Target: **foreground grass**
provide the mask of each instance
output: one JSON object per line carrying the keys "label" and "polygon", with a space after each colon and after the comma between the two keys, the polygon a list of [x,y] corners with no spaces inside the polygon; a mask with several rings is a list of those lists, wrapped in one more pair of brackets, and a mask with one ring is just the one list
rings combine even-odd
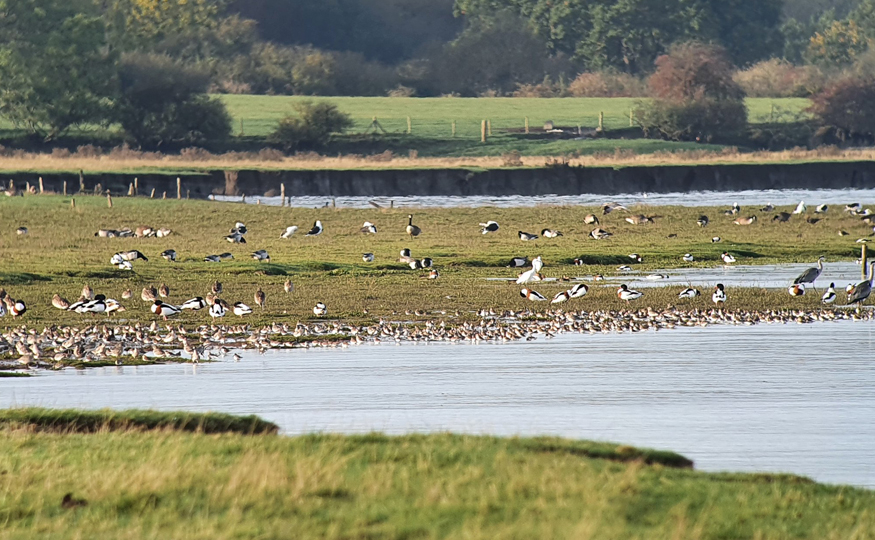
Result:
{"label": "foreground grass", "polygon": [[291,538],[505,538],[696,539],[871,538],[875,533],[875,492],[819,485],[802,478],[782,475],[708,474],[688,470],[689,462],[675,454],[600,443],[549,438],[504,438],[454,435],[362,436],[316,435],[289,437],[103,430],[95,434],[36,432],[25,427],[0,425],[0,538]]}
{"label": "foreground grass", "polygon": [[[70,199],[57,196],[0,198],[0,285],[30,306],[23,320],[31,324],[87,323],[114,320],[152,321],[154,317],[138,296],[143,286],[166,283],[171,289],[170,302],[180,303],[194,296],[206,296],[214,279],[223,282],[225,300],[252,303],[257,286],[267,294],[267,308],[245,319],[248,323],[293,322],[313,318],[311,310],[318,300],[328,304],[330,318],[367,319],[419,311],[428,319],[458,313],[463,316],[481,308],[507,309],[550,308],[519,298],[519,286],[487,277],[515,278],[519,270],[504,268],[512,256],[542,256],[547,277],[589,277],[595,274],[616,275],[618,265],[632,263],[627,254],[640,253],[645,261],[635,269],[720,266],[719,254],[726,249],[738,257],[738,264],[812,262],[824,254],[829,262],[859,257],[859,245],[853,241],[872,229],[835,208],[814,226],[797,217],[779,225],[753,207],[744,209],[742,215],[759,215],[760,222],[740,228],[720,208],[640,207],[630,213],[659,214],[654,225],[630,225],[623,220],[627,213],[617,212],[602,217],[600,208],[559,207],[414,210],[414,220],[425,232],[415,240],[406,236],[407,209],[295,209],[203,201],[166,201],[118,197],[110,210],[103,198],[77,197],[75,210],[70,208]],[[49,304],[54,293],[75,301],[86,283],[97,292],[121,300],[122,290],[131,289],[136,297],[122,302],[128,311],[114,316],[87,316],[59,311]],[[792,299],[782,290],[731,289],[728,308],[753,309],[819,306],[816,294]],[[594,284],[588,295],[568,309],[618,309],[626,306],[615,297],[615,286]],[[95,238],[97,228],[136,228],[139,224],[173,229],[170,238]],[[400,249],[409,247],[416,257],[432,257],[441,277],[436,280],[420,279],[427,272],[411,270],[397,261]],[[677,289],[650,289],[634,306],[662,308],[677,301]],[[150,260],[134,262],[135,272],[119,271],[108,263],[114,252],[131,249],[141,250]],[[583,216],[595,211],[615,237],[602,241],[590,240]],[[246,245],[231,245],[222,238],[238,220],[250,227]],[[563,231],[563,237],[521,243],[516,230],[538,233],[547,227]],[[549,296],[568,287],[566,282],[537,283],[537,291]],[[478,222],[497,220],[502,228],[494,235],[480,235]],[[203,263],[204,255],[233,252],[233,262]],[[315,219],[322,220],[326,231],[318,237],[303,236]],[[205,311],[181,315],[180,322],[206,322],[210,319]],[[268,250],[272,262],[260,264],[248,257],[256,249]],[[369,237],[358,232],[365,219],[375,223],[380,233]],[[178,263],[165,262],[158,254],[169,247],[178,251]],[[302,229],[290,239],[279,239],[281,231],[293,223]],[[704,212],[713,222],[704,230],[694,221]],[[292,295],[282,292],[286,278],[296,285]],[[680,260],[684,253],[693,253],[697,262],[688,265]],[[376,254],[373,264],[361,261],[364,251]],[[691,307],[708,307],[708,298],[690,302]],[[14,234],[19,225],[30,229],[25,237]],[[586,260],[585,266],[573,266],[574,257]],[[712,235],[724,238],[720,244],[711,243]],[[14,324],[8,316],[0,325]],[[838,237],[840,228],[851,236]]]}

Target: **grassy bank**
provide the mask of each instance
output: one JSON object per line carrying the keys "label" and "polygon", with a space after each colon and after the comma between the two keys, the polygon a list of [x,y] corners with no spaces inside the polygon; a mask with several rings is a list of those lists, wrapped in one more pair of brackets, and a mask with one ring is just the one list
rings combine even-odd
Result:
{"label": "grassy bank", "polygon": [[[513,256],[543,257],[546,277],[590,277],[596,274],[617,275],[619,264],[633,264],[636,269],[719,266],[722,251],[731,251],[741,264],[812,262],[822,254],[830,261],[858,258],[860,246],[853,241],[872,229],[835,208],[814,226],[798,216],[780,225],[756,208],[744,208],[741,215],[758,215],[760,219],[752,226],[739,226],[719,208],[643,207],[603,216],[599,208],[561,207],[414,210],[414,221],[425,232],[412,240],[406,234],[407,209],[294,209],[202,201],[166,201],[117,197],[110,209],[103,198],[77,197],[75,210],[68,199],[56,195],[0,198],[0,284],[15,298],[24,299],[30,308],[22,320],[30,324],[84,324],[118,319],[150,321],[155,318],[139,298],[143,286],[168,284],[171,302],[180,303],[194,296],[206,296],[214,279],[224,283],[223,299],[251,304],[258,286],[267,294],[267,307],[244,320],[251,323],[292,322],[313,318],[312,309],[318,300],[327,304],[330,318],[361,320],[409,313],[411,319],[473,314],[476,309],[549,309],[519,297],[519,285],[485,278],[514,278],[520,270],[505,267]],[[75,301],[84,285],[119,301],[124,290],[131,289],[135,298],[121,302],[128,311],[112,316],[91,316],[59,311],[49,304],[54,293]],[[728,308],[747,309],[818,306],[816,294],[792,299],[784,290],[731,289]],[[615,286],[590,282],[590,293],[568,309],[617,309],[626,306],[615,296]],[[135,228],[140,225],[173,229],[169,238],[95,238],[98,228]],[[409,247],[416,258],[430,257],[441,274],[438,280],[421,279],[428,272],[411,270],[397,261],[400,249]],[[651,289],[634,306],[660,308],[677,303],[677,289]],[[134,272],[119,270],[108,263],[114,252],[139,249],[150,261],[134,261]],[[583,225],[584,215],[595,212],[614,237],[598,242],[587,237],[593,226]],[[518,229],[538,234],[544,227],[562,230],[565,236],[522,243],[517,236]],[[228,243],[222,238],[238,220],[249,227],[246,245]],[[542,282],[533,287],[548,297],[570,286],[563,282]],[[623,218],[640,213],[659,216],[652,225],[629,225]],[[188,323],[209,322],[206,310],[185,313],[176,320]],[[482,236],[478,223],[491,219],[502,224],[498,233]],[[204,263],[203,256],[231,251],[235,259],[220,263]],[[317,218],[323,222],[326,232],[316,237],[303,236]],[[270,252],[270,264],[253,261],[249,255],[259,248]],[[378,235],[364,235],[358,230],[366,219],[378,225]],[[178,263],[165,262],[158,254],[169,248],[178,251]],[[696,218],[704,212],[713,221],[705,230],[696,225]],[[290,240],[279,237],[289,224],[301,227]],[[282,290],[286,279],[292,280],[296,289],[289,295]],[[627,256],[634,252],[643,256],[644,264],[637,265]],[[692,307],[707,307],[708,297],[687,303]],[[697,261],[685,264],[680,257],[691,252]],[[362,262],[361,255],[374,252],[374,263]],[[27,226],[28,235],[15,235],[16,227]],[[583,258],[585,266],[573,266],[574,258]],[[721,236],[722,243],[711,243],[712,236]],[[851,236],[839,237],[838,230],[847,230]],[[6,316],[0,325],[15,324]]]}
{"label": "grassy bank", "polygon": [[336,538],[598,538],[602,539],[865,538],[875,536],[875,493],[858,489],[824,486],[793,476],[757,474],[708,474],[687,469],[689,462],[676,454],[608,444],[550,438],[499,438],[443,434],[390,437],[377,434],[358,436],[322,435],[287,437],[105,430],[95,434],[38,432],[0,423],[0,524],[0,538],[276,538]]}

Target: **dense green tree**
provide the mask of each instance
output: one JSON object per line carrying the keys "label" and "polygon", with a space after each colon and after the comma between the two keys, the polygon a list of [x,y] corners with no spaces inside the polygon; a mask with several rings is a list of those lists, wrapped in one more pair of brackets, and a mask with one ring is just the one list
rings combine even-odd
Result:
{"label": "dense green tree", "polygon": [[0,114],[32,133],[51,139],[72,126],[84,123],[100,123],[106,121],[116,89],[114,59],[106,50],[104,23],[89,1],[83,0],[0,0]]}
{"label": "dense green tree", "polygon": [[269,135],[268,139],[275,144],[283,146],[286,151],[309,147],[314,148],[321,147],[328,143],[332,134],[343,133],[354,125],[351,116],[338,110],[337,106],[328,102],[315,102],[306,101],[297,103],[294,107],[295,112],[282,118],[273,132]]}

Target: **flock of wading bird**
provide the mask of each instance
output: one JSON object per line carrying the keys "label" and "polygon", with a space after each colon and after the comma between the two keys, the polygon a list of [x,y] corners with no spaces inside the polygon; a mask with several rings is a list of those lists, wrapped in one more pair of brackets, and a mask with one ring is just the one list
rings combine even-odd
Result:
{"label": "flock of wading bird", "polygon": [[[170,294],[168,285],[162,283],[158,288],[148,286],[143,289],[140,296],[143,301],[151,303],[151,311],[165,320],[186,310],[197,311],[207,308],[211,318],[218,319],[229,313],[242,317],[253,313],[252,308],[240,301],[231,303],[221,298],[222,284],[216,280],[205,297],[194,297],[178,305],[165,302]],[[55,293],[51,304],[58,309],[84,314],[113,313],[126,311],[119,301],[94,292],[89,285],[85,285],[78,300],[71,302]],[[530,261],[527,256],[515,256],[509,261],[508,268],[532,267],[517,276],[516,284],[528,285],[545,279],[541,271],[544,265],[540,255]],[[856,284],[849,284],[845,289],[848,304],[861,304],[870,296],[875,276],[875,261],[873,261],[864,280]],[[101,229],[94,235],[101,237],[170,237],[171,229],[140,226],[134,231],[127,229],[113,230]],[[823,257],[812,267],[799,275],[787,289],[791,296],[804,296],[807,286],[812,286],[823,271]],[[399,261],[414,269],[431,269],[423,278],[436,279],[440,276],[430,257],[419,259],[412,257],[410,249],[406,248],[400,252]],[[10,314],[14,318],[22,316],[28,310],[24,301],[14,299],[0,288],[0,317]],[[122,270],[133,270],[133,262],[149,259],[138,249],[113,253],[109,263]],[[559,304],[585,296],[590,288],[585,283],[580,283],[556,294],[550,304]],[[604,240],[611,237],[613,233],[601,228],[598,216],[591,214],[584,217],[584,224],[597,226],[588,234],[593,240]],[[856,204],[848,204],[843,211],[860,218],[867,226],[875,223],[875,213]],[[245,224],[238,221],[223,239],[234,244],[245,244],[248,230]],[[725,216],[739,216],[732,222],[740,226],[750,225],[758,220],[756,214],[741,218],[741,206],[735,204],[723,212]],[[642,297],[643,293],[622,284],[616,292],[618,298],[628,303]],[[771,221],[787,222],[795,215],[806,214],[807,206],[801,201],[792,213],[778,212]],[[623,220],[634,225],[646,225],[661,217],[656,215],[630,214]],[[728,299],[724,285],[718,283],[711,294],[711,301],[720,308]],[[547,297],[526,286],[520,290],[520,296],[532,301],[547,301]],[[424,230],[413,223],[413,215],[409,214],[405,232],[412,238],[420,236]],[[482,235],[495,234],[500,230],[499,223],[491,220],[480,224]],[[615,212],[630,212],[624,205],[609,203],[602,206],[603,216]],[[831,304],[838,300],[834,282],[821,297],[824,304]],[[219,262],[234,258],[232,253],[206,254],[204,262]],[[325,232],[321,220],[317,220],[305,235],[312,238]],[[271,262],[267,250],[259,249],[251,253],[251,258],[259,262]],[[688,287],[679,292],[678,298],[689,299],[702,295],[698,289]],[[266,295],[259,286],[253,296],[255,304],[263,309],[266,302]],[[321,300],[311,309],[316,317],[324,317],[329,311]],[[539,237],[554,238],[564,236],[561,231],[544,227]],[[377,226],[367,220],[360,229],[361,234],[377,234]],[[522,242],[534,242],[539,235],[520,230],[517,235]],[[159,255],[169,262],[177,262],[177,251],[168,248]],[[292,237],[300,228],[294,225],[286,228],[280,236],[285,239]],[[697,217],[697,226],[706,228],[711,221],[707,214]],[[727,265],[737,261],[730,252],[723,252],[720,259]],[[817,215],[827,214],[828,205],[818,205],[813,212]],[[374,252],[362,253],[363,262],[374,262]],[[285,293],[291,293],[295,288],[290,279],[284,282]],[[644,260],[638,253],[629,254],[630,261],[639,263]],[[129,289],[122,293],[122,300],[132,299],[134,293]],[[647,279],[655,280],[668,278],[662,274],[650,274]],[[774,206],[770,204],[760,208],[760,212],[774,212]],[[821,221],[821,217],[807,217],[806,222],[812,224]],[[683,256],[684,262],[694,262],[694,255],[688,253]],[[21,226],[15,233],[26,236],[28,230]],[[631,271],[631,266],[621,265],[619,271]],[[710,240],[715,243],[721,242],[721,238],[715,236]],[[859,238],[858,243],[867,243],[869,238]],[[847,236],[847,232],[839,230],[839,236]],[[574,259],[575,264],[583,264],[582,259]],[[600,280],[603,276],[595,275],[593,280]]]}

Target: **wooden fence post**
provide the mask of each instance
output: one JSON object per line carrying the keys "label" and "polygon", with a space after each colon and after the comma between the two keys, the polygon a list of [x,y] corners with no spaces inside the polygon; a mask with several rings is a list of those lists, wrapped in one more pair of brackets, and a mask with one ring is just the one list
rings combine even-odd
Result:
{"label": "wooden fence post", "polygon": [[181,178],[179,177],[177,177],[177,199],[180,200],[181,198]]}
{"label": "wooden fence post", "polygon": [[491,137],[492,135],[491,122],[492,121],[487,119],[487,124],[488,136]]}
{"label": "wooden fence post", "polygon": [[529,119],[527,115],[525,118],[525,134],[529,134],[530,133],[529,126]]}
{"label": "wooden fence post", "polygon": [[80,193],[84,193],[85,189],[85,186],[84,171],[80,169],[79,174],[80,187],[79,189]]}
{"label": "wooden fence post", "polygon": [[485,143],[487,140],[487,122],[485,119],[481,121],[481,143]]}
{"label": "wooden fence post", "polygon": [[44,186],[43,177],[39,177],[38,182],[39,180],[39,193],[42,194],[44,193]]}
{"label": "wooden fence post", "polygon": [[134,196],[138,196],[139,192],[138,183],[138,177],[135,177],[134,180]]}
{"label": "wooden fence post", "polygon": [[454,119],[451,123],[451,127],[452,137],[455,137],[456,135],[456,122]]}
{"label": "wooden fence post", "polygon": [[412,121],[410,116],[407,116],[407,133],[409,136],[412,132]]}
{"label": "wooden fence post", "polygon": [[598,124],[598,131],[603,131],[604,123],[604,113],[600,111],[599,115]]}
{"label": "wooden fence post", "polygon": [[281,183],[280,191],[281,201],[281,206],[285,208],[286,200],[286,195],[285,184]]}
{"label": "wooden fence post", "polygon": [[129,183],[128,197],[129,196],[133,196],[134,194],[134,187],[133,183]]}
{"label": "wooden fence post", "polygon": [[107,203],[109,208],[112,208],[113,206],[112,197],[109,191],[107,191]]}
{"label": "wooden fence post", "polygon": [[67,182],[65,179],[63,182],[63,196],[67,196]]}
{"label": "wooden fence post", "polygon": [[150,199],[154,199],[156,189],[153,187],[150,194]]}

